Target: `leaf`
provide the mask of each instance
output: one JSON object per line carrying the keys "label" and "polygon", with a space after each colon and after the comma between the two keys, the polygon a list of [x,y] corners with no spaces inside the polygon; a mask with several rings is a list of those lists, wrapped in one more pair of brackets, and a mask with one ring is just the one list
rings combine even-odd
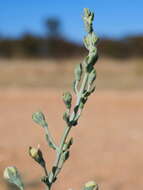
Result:
{"label": "leaf", "polygon": [[83,70],[82,68],[82,64],[78,64],[75,69],[74,73],[75,75],[75,79],[76,81],[80,81],[81,79],[82,74]]}
{"label": "leaf", "polygon": [[72,136],[67,144],[67,149],[68,149],[72,146],[73,142],[73,139]]}
{"label": "leaf", "polygon": [[65,151],[62,155],[62,159],[64,163],[67,159],[68,159],[70,155],[69,151]]}
{"label": "leaf", "polygon": [[68,150],[69,148],[70,150],[70,148],[73,143],[73,139],[72,136],[68,142],[64,144],[63,149],[64,152]]}
{"label": "leaf", "polygon": [[92,85],[96,78],[96,70],[94,68],[90,73],[89,75],[88,82],[89,85]]}
{"label": "leaf", "polygon": [[56,148],[50,140],[48,134],[44,135],[46,136],[46,139],[50,148],[53,148],[51,149],[56,150]]}
{"label": "leaf", "polygon": [[90,56],[89,59],[88,59],[90,63],[86,66],[86,70],[89,74],[93,69],[93,64],[91,64],[90,60]]}
{"label": "leaf", "polygon": [[74,111],[75,116],[76,115],[78,111],[79,105],[78,105],[76,107],[75,105]]}
{"label": "leaf", "polygon": [[96,86],[94,86],[90,91],[90,93],[92,93],[96,90]]}
{"label": "leaf", "polygon": [[76,93],[76,89],[75,84],[76,86],[76,81],[74,80],[72,84],[72,88],[74,92],[75,93]]}
{"label": "leaf", "polygon": [[81,110],[84,108],[84,104],[81,100],[79,107]]}
{"label": "leaf", "polygon": [[65,161],[69,158],[70,154],[70,152],[68,150],[67,152],[65,152],[64,157],[65,159],[64,158]]}
{"label": "leaf", "polygon": [[57,166],[53,166],[52,169],[52,171],[53,175],[54,175],[58,167]]}
{"label": "leaf", "polygon": [[76,126],[78,123],[77,119],[75,120],[70,121],[70,126]]}
{"label": "leaf", "polygon": [[67,112],[64,112],[63,116],[63,120],[66,121],[67,125],[69,122],[69,114],[68,116]]}
{"label": "leaf", "polygon": [[48,176],[42,176],[41,179],[41,181],[47,185],[50,185]]}

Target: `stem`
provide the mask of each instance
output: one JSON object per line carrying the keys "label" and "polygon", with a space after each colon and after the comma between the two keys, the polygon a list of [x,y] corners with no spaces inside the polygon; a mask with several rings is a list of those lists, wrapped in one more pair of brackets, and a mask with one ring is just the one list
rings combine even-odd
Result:
{"label": "stem", "polygon": [[51,135],[49,130],[47,126],[44,127],[45,131],[45,132],[48,136],[49,140],[55,148],[56,150],[57,148],[57,147],[55,143],[53,137],[52,139],[52,135]]}
{"label": "stem", "polygon": [[[89,66],[94,66],[94,61],[96,54],[97,53],[91,54],[91,52],[96,52],[96,43],[97,39],[93,31],[93,22],[94,14],[89,11],[88,9],[84,9],[84,16],[83,18],[85,23],[85,27],[87,31],[88,34],[85,39],[84,43],[89,52],[88,56],[86,58],[83,63],[84,71],[84,75],[82,79],[82,83],[80,87],[80,89],[78,89],[79,81],[76,81],[75,86],[74,86],[77,97],[76,103],[74,109],[72,113],[70,115],[70,110],[67,110],[67,113],[69,117],[68,119],[67,125],[64,130],[59,146],[56,146],[48,130],[48,128],[45,129],[49,137],[49,139],[56,148],[56,158],[54,162],[54,166],[51,171],[49,177],[49,183],[47,190],[50,190],[52,185],[56,179],[62,168],[64,161],[63,161],[61,165],[61,156],[62,158],[64,143],[65,145],[68,136],[71,129],[77,122],[80,116],[83,109],[82,102],[84,105],[86,101],[88,96],[84,96],[84,92],[86,89],[86,92],[90,90],[91,85],[87,85],[89,74],[90,70],[86,67]],[[85,65],[84,63],[85,61]]]}
{"label": "stem", "polygon": [[[69,133],[71,129],[71,127],[67,126],[66,126],[64,130],[64,132],[60,143],[59,150],[57,153],[57,155],[56,159],[54,163],[54,166],[58,168],[56,169],[60,169],[58,167],[61,157],[63,149],[63,147],[65,143]],[[55,171],[55,176],[54,174],[50,180],[51,184],[54,178],[55,178],[59,172],[58,173],[56,172]]]}
{"label": "stem", "polygon": [[[50,182],[52,183],[53,180],[56,176],[57,178],[57,176],[62,168],[58,168],[61,157],[63,151],[63,147],[65,143],[69,133],[72,127],[73,126],[66,126],[64,130],[64,132],[60,142],[59,151],[58,150],[56,159],[54,163],[54,165],[57,169],[57,170],[53,176],[51,177]],[[77,97],[77,100],[75,106],[77,106],[81,103],[80,102],[83,92],[85,89],[87,83],[88,77],[88,73],[85,73],[81,87],[81,88]],[[74,112],[74,110],[70,117],[70,121],[72,121],[76,116]]]}
{"label": "stem", "polygon": [[46,190],[50,190],[51,188],[51,186],[46,186]]}
{"label": "stem", "polygon": [[77,95],[78,93],[78,87],[79,81],[76,81],[75,86],[75,91]]}
{"label": "stem", "polygon": [[[88,73],[85,73],[85,75],[83,79],[83,81],[81,87],[81,88],[77,97],[76,105],[74,106],[78,106],[80,104],[80,100],[82,96],[82,94],[85,89],[88,77]],[[74,111],[71,115],[70,120],[71,122],[75,117],[75,115]]]}
{"label": "stem", "polygon": [[48,177],[48,172],[46,166],[46,164],[43,168],[46,176]]}

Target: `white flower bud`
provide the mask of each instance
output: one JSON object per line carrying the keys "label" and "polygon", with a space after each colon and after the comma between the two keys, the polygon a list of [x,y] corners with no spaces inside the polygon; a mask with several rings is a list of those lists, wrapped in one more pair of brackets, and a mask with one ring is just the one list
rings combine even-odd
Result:
{"label": "white flower bud", "polygon": [[16,167],[11,166],[6,168],[5,167],[4,174],[3,175],[5,179],[9,181],[9,182],[14,184],[22,190],[24,189],[23,183],[22,183],[20,175]]}
{"label": "white flower bud", "polygon": [[90,181],[86,183],[84,187],[84,190],[98,190],[98,184],[94,181]]}

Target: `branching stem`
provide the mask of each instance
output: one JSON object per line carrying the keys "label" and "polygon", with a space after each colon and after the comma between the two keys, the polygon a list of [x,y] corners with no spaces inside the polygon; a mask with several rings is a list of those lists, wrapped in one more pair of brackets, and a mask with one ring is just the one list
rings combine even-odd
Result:
{"label": "branching stem", "polygon": [[[57,177],[57,176],[62,168],[61,166],[59,169],[59,165],[60,161],[63,151],[63,147],[66,141],[70,131],[72,128],[72,126],[66,126],[64,130],[64,132],[60,142],[59,151],[57,153],[56,159],[54,163],[55,168],[58,168],[56,169],[57,171],[56,170],[55,175],[52,175],[51,179],[49,179],[52,184],[53,179],[56,177]],[[82,82],[81,87],[81,88],[78,94],[77,99],[75,106],[79,106],[81,97],[82,97],[83,91],[85,90],[88,78],[88,73],[85,73],[85,75]],[[70,117],[70,121],[75,120],[73,119],[77,116],[74,112],[74,110]],[[79,111],[79,108],[78,109]]]}

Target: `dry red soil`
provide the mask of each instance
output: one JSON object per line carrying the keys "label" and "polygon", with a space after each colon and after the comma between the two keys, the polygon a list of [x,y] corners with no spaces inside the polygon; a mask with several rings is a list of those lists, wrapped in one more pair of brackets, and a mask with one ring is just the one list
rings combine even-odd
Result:
{"label": "dry red soil", "polygon": [[[96,180],[100,185],[102,190],[143,190],[143,91],[138,91],[134,92],[130,91],[97,91],[89,100],[88,104],[85,109],[79,123],[78,127],[73,128],[71,134],[74,138],[74,143],[71,149],[71,155],[57,181],[53,187],[53,190],[67,190],[72,187],[75,190],[81,189],[82,185],[89,180]],[[61,97],[63,92],[59,90],[30,89],[24,90],[13,89],[11,90],[0,90],[0,171],[1,185],[0,190],[8,188],[2,185],[4,182],[2,179],[2,172],[5,167],[11,165],[16,165],[21,172],[28,189],[44,189],[44,185],[39,185],[38,181],[40,176],[43,175],[43,170],[28,156],[28,147],[40,145],[48,164],[47,165],[48,169],[51,165],[54,158],[54,152],[47,145],[44,138],[44,132],[41,127],[34,123],[31,118],[32,113],[38,110],[42,110],[46,114],[49,125],[49,127],[55,138],[59,143],[60,135],[62,134],[64,123],[62,119],[62,114],[64,111],[64,106]],[[38,186],[35,188],[36,183],[36,181]]]}

